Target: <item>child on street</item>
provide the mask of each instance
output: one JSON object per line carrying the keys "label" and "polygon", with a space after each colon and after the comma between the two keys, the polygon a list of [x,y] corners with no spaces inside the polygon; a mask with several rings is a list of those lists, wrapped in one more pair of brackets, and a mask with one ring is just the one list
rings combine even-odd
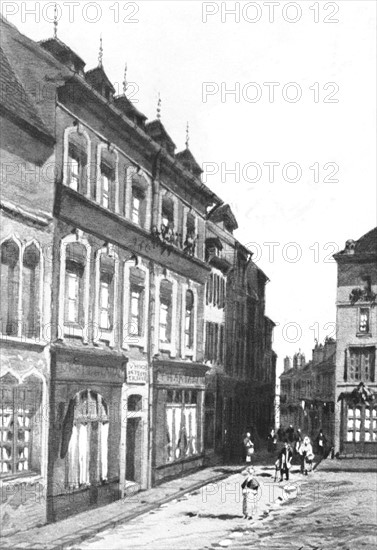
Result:
{"label": "child on street", "polygon": [[243,495],[243,508],[242,506],[243,517],[246,519],[252,519],[253,515],[256,515],[257,511],[258,492],[260,488],[260,484],[256,478],[254,468],[251,466],[242,472],[246,477],[241,486]]}

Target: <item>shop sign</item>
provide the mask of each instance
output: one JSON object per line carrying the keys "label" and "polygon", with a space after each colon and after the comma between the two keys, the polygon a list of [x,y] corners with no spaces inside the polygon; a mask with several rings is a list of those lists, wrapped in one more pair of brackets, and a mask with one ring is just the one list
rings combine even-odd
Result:
{"label": "shop sign", "polygon": [[126,368],[127,384],[146,384],[148,381],[148,365],[146,362],[136,361],[129,361]]}

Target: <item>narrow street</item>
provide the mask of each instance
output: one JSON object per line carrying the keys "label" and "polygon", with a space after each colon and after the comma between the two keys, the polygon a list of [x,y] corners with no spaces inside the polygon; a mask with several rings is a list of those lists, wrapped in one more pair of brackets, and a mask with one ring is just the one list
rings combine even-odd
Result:
{"label": "narrow street", "polygon": [[376,473],[363,470],[362,474],[353,466],[351,471],[330,471],[333,461],[328,462],[306,478],[301,477],[297,466],[293,467],[291,480],[280,484],[273,482],[274,468],[265,466],[255,467],[262,488],[257,514],[249,521],[242,518],[242,498],[240,487],[243,476],[236,474],[217,484],[207,486],[115,528],[104,531],[76,548],[91,550],[118,549],[150,549],[161,550],[177,548],[191,550],[221,547],[239,548],[297,549],[317,549],[368,550],[376,547]]}

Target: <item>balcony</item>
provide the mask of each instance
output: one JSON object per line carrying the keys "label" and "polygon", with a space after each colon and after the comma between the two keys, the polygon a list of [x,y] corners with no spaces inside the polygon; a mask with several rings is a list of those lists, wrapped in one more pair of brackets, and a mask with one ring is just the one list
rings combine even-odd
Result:
{"label": "balcony", "polygon": [[155,231],[149,232],[141,228],[118,214],[106,209],[70,188],[59,185],[55,205],[55,215],[64,221],[88,233],[92,234],[105,241],[111,242],[136,254],[156,262],[162,266],[185,277],[203,284],[205,283],[210,269],[204,262],[193,256],[196,247],[182,246],[172,238],[171,233],[160,234]]}

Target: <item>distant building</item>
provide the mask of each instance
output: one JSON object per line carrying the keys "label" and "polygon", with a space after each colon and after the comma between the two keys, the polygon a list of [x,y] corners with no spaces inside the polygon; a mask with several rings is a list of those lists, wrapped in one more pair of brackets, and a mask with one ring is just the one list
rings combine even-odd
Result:
{"label": "distant building", "polygon": [[291,423],[296,429],[300,428],[303,434],[307,434],[313,439],[317,436],[321,427],[329,442],[333,442],[334,435],[335,379],[335,364],[336,342],[332,339],[326,339],[324,345],[316,343],[315,347],[312,352],[312,360],[306,364],[304,354],[299,352],[294,355],[293,361],[288,356],[284,360],[284,371],[280,377],[280,423],[285,430]]}
{"label": "distant building", "polygon": [[344,250],[334,255],[338,268],[337,295],[337,342],[336,365],[336,414],[335,451],[346,456],[364,456],[377,455],[376,351],[377,341],[377,228],[375,228],[356,241],[348,240]]}

